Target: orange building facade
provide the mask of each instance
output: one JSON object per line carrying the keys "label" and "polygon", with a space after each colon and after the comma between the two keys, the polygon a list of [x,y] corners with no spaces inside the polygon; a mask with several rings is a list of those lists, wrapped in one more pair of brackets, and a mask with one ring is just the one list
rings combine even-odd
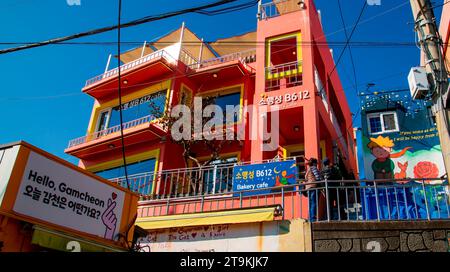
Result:
{"label": "orange building facade", "polygon": [[[130,187],[143,196],[138,208],[138,225],[147,229],[157,229],[218,224],[247,223],[278,220],[294,220],[304,218],[306,211],[298,208],[306,200],[299,192],[285,192],[268,197],[238,197],[230,192],[230,184],[209,185],[204,182],[216,179],[217,175],[230,179],[231,164],[256,163],[282,157],[296,159],[300,180],[305,172],[305,158],[328,158],[345,172],[348,178],[356,178],[356,160],[351,113],[337,71],[321,25],[320,16],[311,0],[303,1],[288,1],[259,3],[256,31],[206,44],[185,25],[156,41],[121,54],[122,65],[87,81],[83,91],[95,100],[86,135],[71,141],[65,152],[80,159],[79,166],[125,186],[119,121],[118,68],[121,72],[120,82],[122,95],[123,139]],[[231,131],[242,129],[246,132],[259,129],[258,119],[278,120],[268,127],[278,134],[277,146],[268,151],[263,150],[264,139],[251,139],[247,134],[244,139],[228,141],[221,147],[219,157],[203,168],[199,168],[194,164],[186,164],[183,158],[183,146],[170,139],[170,132],[157,120],[180,103],[192,108],[194,97],[213,97],[218,106],[231,105],[240,109],[232,122]],[[191,147],[191,155],[201,163],[211,158],[211,151],[201,144]],[[188,218],[171,218],[199,213],[208,214],[211,221],[194,223]],[[203,177],[194,182],[188,179],[197,171]],[[159,113],[149,112],[147,105],[157,105]],[[250,113],[244,109],[251,106],[263,113]],[[279,209],[281,204],[283,209],[282,216]]]}

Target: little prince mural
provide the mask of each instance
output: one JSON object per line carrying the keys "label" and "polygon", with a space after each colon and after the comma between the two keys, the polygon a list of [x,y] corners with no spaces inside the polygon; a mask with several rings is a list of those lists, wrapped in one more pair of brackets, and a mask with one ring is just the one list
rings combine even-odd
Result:
{"label": "little prince mural", "polygon": [[376,138],[370,138],[370,142],[367,146],[370,150],[371,154],[376,158],[372,163],[372,168],[374,176],[374,179],[394,179],[394,173],[395,165],[391,158],[398,158],[404,155],[408,149],[412,147],[406,147],[397,153],[391,154],[394,146],[394,142],[388,136],[384,137],[380,135]]}

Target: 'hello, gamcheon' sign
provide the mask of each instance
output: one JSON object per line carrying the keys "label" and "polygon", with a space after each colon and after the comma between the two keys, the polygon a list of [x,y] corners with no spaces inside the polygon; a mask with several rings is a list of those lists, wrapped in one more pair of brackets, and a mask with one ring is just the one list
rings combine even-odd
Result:
{"label": "'hello, gamcheon' sign", "polygon": [[14,215],[21,220],[50,227],[57,230],[72,232],[81,236],[85,235],[108,240],[114,243],[119,240],[120,234],[125,234],[135,214],[138,196],[124,189],[43,151],[26,143],[22,142],[9,148],[0,149],[0,173],[0,212]]}

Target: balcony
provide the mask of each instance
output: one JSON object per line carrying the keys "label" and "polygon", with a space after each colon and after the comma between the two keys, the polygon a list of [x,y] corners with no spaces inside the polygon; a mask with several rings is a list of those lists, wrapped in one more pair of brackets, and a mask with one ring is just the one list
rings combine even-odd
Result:
{"label": "balcony", "polygon": [[[426,220],[450,220],[450,211],[448,189],[448,181],[441,179],[362,180],[343,180],[335,181],[331,180],[316,182],[316,187],[307,189],[301,184],[305,181],[300,176],[296,185],[288,185],[276,187],[233,192],[233,171],[235,164],[226,164],[197,168],[189,168],[163,171],[155,173],[152,172],[129,176],[130,189],[142,195],[138,213],[140,217],[148,217],[238,209],[247,209],[276,206],[280,208],[280,219],[287,219],[300,218],[310,220],[307,196],[315,192],[320,196],[317,200],[318,208],[316,212],[317,221],[380,221],[403,220],[413,221]],[[111,181],[127,188],[125,178],[118,178]],[[256,192],[264,190],[262,194],[248,195],[249,192]]]}
{"label": "balcony", "polygon": [[299,4],[300,0],[274,0],[267,3],[265,3],[260,6],[258,19],[263,20],[268,20],[266,19],[277,17],[281,15],[293,12],[302,10],[301,6]]}
{"label": "balcony", "polygon": [[122,93],[124,95],[133,91],[133,86],[163,79],[176,70],[179,61],[187,65],[191,65],[198,62],[197,60],[186,51],[180,48],[180,44],[175,44],[160,50],[156,51],[130,62],[124,64],[119,67],[110,70],[93,78],[87,80],[83,89],[84,92],[99,100],[106,100],[111,99],[117,93],[110,90],[116,90],[118,85],[118,74],[120,69],[123,88]]}
{"label": "balcony", "polygon": [[266,86],[266,92],[278,90],[282,88],[288,88],[302,85],[303,80],[302,73],[302,61],[295,61],[293,62],[286,63],[265,68]]}
{"label": "balcony", "polygon": [[193,80],[199,82],[203,82],[208,79],[208,77],[211,73],[215,73],[219,78],[224,79],[230,78],[231,79],[240,77],[247,74],[254,74],[255,72],[254,64],[256,61],[256,49],[253,49],[239,52],[237,52],[225,55],[215,58],[207,59],[197,63],[192,64],[187,67],[187,72],[189,77]]}
{"label": "balcony", "polygon": [[[114,148],[121,147],[120,132],[120,125],[118,125],[99,131],[71,140],[65,152],[81,159],[86,159],[99,153],[108,151]],[[125,145],[141,143],[153,140],[163,136],[165,132],[161,127],[154,122],[155,118],[152,114],[144,117],[128,122],[122,124],[124,136]]]}

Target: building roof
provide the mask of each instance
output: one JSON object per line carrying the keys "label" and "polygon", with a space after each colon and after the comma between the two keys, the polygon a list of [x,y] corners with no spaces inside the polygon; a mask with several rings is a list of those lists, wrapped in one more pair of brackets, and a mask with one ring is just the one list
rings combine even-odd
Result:
{"label": "building roof", "polygon": [[256,31],[255,31],[223,39],[219,39],[214,42],[210,43],[210,46],[221,56],[244,51],[256,48]]}

